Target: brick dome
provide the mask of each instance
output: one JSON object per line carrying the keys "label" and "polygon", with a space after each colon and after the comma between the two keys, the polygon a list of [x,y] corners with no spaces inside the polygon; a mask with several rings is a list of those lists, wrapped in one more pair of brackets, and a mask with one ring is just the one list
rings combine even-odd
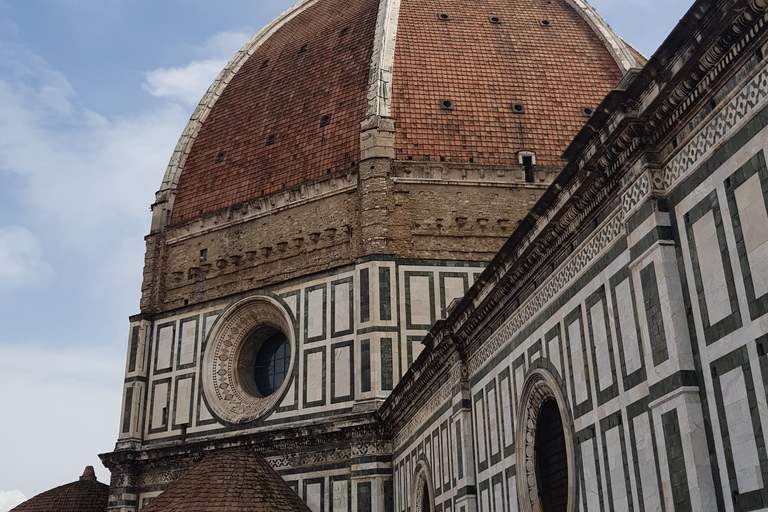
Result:
{"label": "brick dome", "polygon": [[246,448],[236,448],[208,454],[182,477],[175,481],[148,505],[141,509],[145,512],[283,512],[310,512],[310,509],[274,469],[258,455]]}
{"label": "brick dome", "polygon": [[105,512],[107,508],[109,492],[109,486],[97,481],[93,467],[88,466],[79,480],[42,493],[13,508],[10,512]]}
{"label": "brick dome", "polygon": [[173,196],[166,221],[172,224],[322,178],[354,170],[360,158],[360,124],[374,115],[394,119],[394,159],[499,164],[517,163],[519,151],[535,152],[538,165],[559,166],[561,153],[589,115],[626,70],[641,63],[642,57],[613,33],[595,11],[583,0],[492,0],[469,4],[464,0],[303,0],[262,30],[236,55],[202,100],[176,149],[159,195]]}

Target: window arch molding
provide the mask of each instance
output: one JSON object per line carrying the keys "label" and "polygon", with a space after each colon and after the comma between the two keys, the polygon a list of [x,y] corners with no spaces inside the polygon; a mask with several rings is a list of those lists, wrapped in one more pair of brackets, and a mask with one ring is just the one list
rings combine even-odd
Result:
{"label": "window arch molding", "polygon": [[412,479],[410,502],[411,500],[411,510],[414,512],[432,512],[434,509],[434,488],[432,476],[428,461],[423,456],[417,462]]}
{"label": "window arch molding", "polygon": [[539,477],[536,465],[536,452],[535,447],[539,416],[545,402],[554,400],[560,413],[566,450],[568,482],[567,501],[567,512],[576,512],[576,474],[573,423],[567,402],[554,376],[544,368],[538,367],[530,371],[523,386],[517,418],[516,446],[520,447],[516,452],[517,476],[516,481],[520,507],[522,512],[539,512],[543,509],[539,497]]}
{"label": "window arch molding", "polygon": [[[258,295],[241,300],[229,307],[215,323],[205,349],[202,367],[202,380],[204,396],[211,411],[223,421],[234,424],[241,424],[256,420],[269,412],[280,402],[292,379],[297,358],[297,347],[293,317],[279,299],[266,295]],[[284,379],[267,397],[252,382],[253,360],[258,354],[260,346],[274,332],[283,333],[288,344],[287,352],[290,356]]]}

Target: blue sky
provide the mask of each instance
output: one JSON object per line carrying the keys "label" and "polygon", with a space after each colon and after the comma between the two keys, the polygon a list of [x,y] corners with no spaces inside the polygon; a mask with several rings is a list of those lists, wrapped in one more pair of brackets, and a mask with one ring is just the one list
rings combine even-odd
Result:
{"label": "blue sky", "polygon": [[[122,378],[129,316],[138,312],[144,242],[150,221],[149,207],[177,140],[193,108],[222,67],[255,32],[293,3],[285,0],[221,0],[215,3],[197,0],[0,0],[0,328],[0,512],[4,512],[19,500],[76,479],[87,464],[95,466],[100,480],[108,483],[108,474],[95,455],[113,449],[118,427]],[[591,2],[621,36],[650,56],[693,1],[689,0],[596,0]]]}

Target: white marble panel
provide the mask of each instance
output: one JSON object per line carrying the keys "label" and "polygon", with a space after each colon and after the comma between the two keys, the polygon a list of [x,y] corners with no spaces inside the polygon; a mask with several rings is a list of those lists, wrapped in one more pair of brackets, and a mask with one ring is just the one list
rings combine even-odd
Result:
{"label": "white marble panel", "polygon": [[348,396],[350,393],[350,374],[351,370],[350,365],[350,346],[344,346],[335,349],[333,357],[335,358],[334,392],[334,396],[340,397],[343,396]]}
{"label": "white marble panel", "polygon": [[507,511],[513,512],[518,510],[518,503],[517,496],[516,481],[515,476],[511,476],[507,479],[508,499],[508,506]]}
{"label": "white marble panel", "polygon": [[497,483],[493,484],[492,491],[493,489],[494,507],[494,512],[504,512],[503,488],[502,481],[498,481]]}
{"label": "white marble panel", "polygon": [[719,378],[722,392],[729,438],[731,446],[739,493],[743,493],[763,488],[762,476],[759,464],[758,453],[756,445],[747,395],[743,370],[739,367],[724,374]]}
{"label": "white marble panel", "polygon": [[200,399],[199,402],[199,421],[208,421],[213,419],[213,416],[205,404],[204,400]]}
{"label": "white marble panel", "polygon": [[307,292],[308,299],[307,302],[307,336],[311,338],[325,335],[323,328],[324,310],[323,305],[324,289],[318,289]]}
{"label": "white marble panel", "polygon": [[445,298],[445,303],[446,309],[454,299],[463,297],[464,293],[464,279],[461,278],[451,277],[444,278]]}
{"label": "white marble panel", "polygon": [[431,325],[430,283],[429,278],[425,276],[410,276],[410,301],[411,323],[415,325]]}
{"label": "white marble panel", "polygon": [[590,308],[590,314],[592,329],[592,333],[594,337],[595,349],[595,355],[597,363],[596,371],[598,375],[598,389],[601,391],[611,386],[614,381],[614,376],[611,368],[610,357],[605,319],[605,313],[602,301],[599,301]]}
{"label": "white marble panel", "polygon": [[435,473],[433,476],[433,482],[435,486],[441,486],[442,478],[444,467],[442,463],[443,457],[441,442],[440,438],[439,429],[438,430],[438,436],[433,438],[433,449],[434,451],[433,466],[435,469]]}
{"label": "white marble panel", "polygon": [[490,454],[496,454],[500,451],[499,442],[499,436],[497,418],[496,397],[496,393],[495,389],[490,389],[487,393],[486,397],[487,397],[488,423],[490,442]]}
{"label": "white marble panel", "polygon": [[152,418],[150,428],[154,429],[162,427],[164,418],[163,409],[167,407],[170,384],[168,381],[164,383],[153,385],[153,392],[154,394],[153,399]]}
{"label": "white marble panel", "polygon": [[640,369],[642,365],[642,361],[640,353],[640,342],[637,331],[634,314],[633,299],[632,301],[630,279],[627,278],[616,286],[614,290],[615,299],[618,312],[618,319],[621,337],[623,352],[623,357],[627,374],[630,374]]}
{"label": "white marble panel", "polygon": [[754,175],[737,188],[734,195],[736,200],[746,250],[756,297],[760,297],[768,292],[768,213],[766,209],[758,173]]}
{"label": "white marble panel", "polygon": [[417,361],[416,360],[424,349],[424,345],[422,343],[418,342],[412,342],[412,353],[413,361]]}
{"label": "white marble panel", "polygon": [[450,459],[450,454],[449,447],[450,429],[445,430],[441,430],[441,450],[442,456],[443,478],[443,484],[446,485],[450,483],[451,470]]}
{"label": "white marble panel", "polygon": [[623,449],[619,433],[619,428],[615,427],[605,433],[605,442],[608,453],[608,466],[613,506],[616,512],[629,511],[629,502],[627,497],[627,493],[624,468],[622,455]]}
{"label": "white marble panel", "polygon": [[294,391],[295,383],[295,379],[291,384],[286,393],[285,397],[281,403],[281,407],[290,407],[295,405],[295,389]]}
{"label": "white marble panel", "polygon": [[159,330],[157,348],[157,364],[156,369],[161,370],[171,368],[171,361],[173,342],[173,326],[169,325],[169,326],[164,327]]}
{"label": "white marble panel", "polygon": [[481,492],[481,512],[492,512],[491,505],[490,497],[490,493],[489,489],[483,489]]}
{"label": "white marble panel", "polygon": [[212,326],[218,317],[220,315],[211,315],[204,318],[204,336],[207,336],[206,337],[210,334]]}
{"label": "white marble panel", "polygon": [[633,419],[633,424],[637,446],[637,455],[643,499],[646,511],[661,511],[662,509],[656,469],[656,465],[657,461],[654,452],[652,434],[651,430],[652,426],[647,414],[641,414]]}
{"label": "white marble panel", "polygon": [[580,404],[588,398],[587,377],[584,373],[585,363],[584,365],[582,331],[580,327],[580,322],[577,320],[568,325],[568,332],[571,352],[573,376],[574,381],[576,402]]}
{"label": "white marble panel", "polygon": [[693,224],[694,241],[696,249],[710,325],[713,325],[732,313],[727,288],[726,280],[713,212],[709,211]]}
{"label": "white marble panel", "polygon": [[306,359],[306,392],[307,402],[315,402],[321,400],[323,396],[323,357],[323,353],[319,351],[307,354]]}
{"label": "white marble panel", "polygon": [[475,417],[475,421],[477,445],[477,457],[478,463],[482,463],[486,461],[487,457],[486,450],[486,439],[485,434],[486,430],[483,406],[483,399],[475,402],[474,413]]}
{"label": "white marble panel", "polygon": [[522,388],[525,375],[525,369],[523,365],[517,367],[514,371],[515,393],[516,391],[517,396],[515,397],[516,401],[518,400],[522,391]]}
{"label": "white marble panel", "polygon": [[351,328],[351,319],[349,313],[349,298],[350,282],[345,282],[335,285],[334,290],[334,324],[336,332],[345,331]]}
{"label": "white marble panel", "polygon": [[322,492],[322,484],[320,482],[316,483],[306,484],[306,496],[305,500],[308,507],[314,512],[321,512],[322,508],[322,503],[323,499]]}
{"label": "white marble panel", "polygon": [[565,376],[562,366],[560,350],[560,336],[558,335],[553,338],[547,342],[547,348],[551,364],[556,368],[562,378]]}
{"label": "white marble panel", "polygon": [[592,511],[596,511],[600,510],[600,490],[598,486],[597,475],[597,462],[594,455],[594,439],[590,439],[580,444],[584,476],[584,490],[587,502],[587,510]]}
{"label": "white marble panel", "polygon": [[293,294],[282,298],[283,299],[291,312],[292,312],[294,316],[298,316],[297,305],[297,295]]}
{"label": "white marble panel", "polygon": [[348,497],[348,488],[349,482],[345,480],[337,480],[333,482],[333,499],[332,508],[333,512],[348,512],[349,508]]}
{"label": "white marble panel", "polygon": [[504,439],[504,443],[508,446],[512,444],[514,437],[512,418],[513,410],[510,393],[510,384],[509,379],[499,380],[499,384],[501,403],[501,420]]}
{"label": "white marble panel", "polygon": [[190,410],[192,403],[192,394],[193,390],[192,385],[193,379],[187,378],[178,381],[175,402],[176,400],[174,422],[177,425],[186,424],[189,422]]}
{"label": "white marble panel", "polygon": [[181,338],[179,350],[179,365],[184,365],[193,364],[195,357],[195,345],[197,326],[197,321],[192,320],[181,323]]}

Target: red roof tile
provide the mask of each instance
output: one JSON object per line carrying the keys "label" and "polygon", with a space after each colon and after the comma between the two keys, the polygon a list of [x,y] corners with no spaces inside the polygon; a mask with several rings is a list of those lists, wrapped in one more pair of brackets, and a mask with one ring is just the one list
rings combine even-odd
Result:
{"label": "red roof tile", "polygon": [[310,510],[287,483],[259,456],[252,451],[244,448],[237,448],[208,454],[182,477],[169,485],[165,491],[142,508],[142,512],[271,512],[284,511],[309,512]]}
{"label": "red roof tile", "polygon": [[13,508],[10,512],[105,512],[107,508],[109,492],[109,486],[98,482],[96,479],[93,467],[88,466],[78,481],[58,487],[40,494]]}
{"label": "red roof tile", "polygon": [[[180,177],[172,218],[174,222],[273,192],[350,167],[359,157],[359,124],[365,113],[368,77],[378,6],[378,0],[322,0],[299,14],[280,28],[249,58],[227,86],[200,130]],[[326,124],[322,116],[330,116]]]}
{"label": "red roof tile", "polygon": [[[596,107],[622,74],[606,47],[589,25],[565,0],[486,0],[482,2],[403,0],[400,7],[392,85],[392,114],[396,122],[395,144],[396,158],[481,163],[516,163],[518,150],[535,150],[538,165],[561,166],[560,155],[585,121],[580,107]],[[359,128],[365,114],[367,88],[379,1],[320,0],[277,29],[244,64],[223,91],[197,135],[179,178],[171,222],[175,223],[349,168],[359,157]],[[439,107],[443,98],[454,102],[451,110]],[[523,104],[524,114],[512,112],[512,103]]]}
{"label": "red roof tile", "polygon": [[[562,166],[561,154],[586,120],[581,113],[580,107],[596,107],[621,77],[621,72],[603,43],[579,14],[563,0],[510,2],[505,0],[470,2],[463,0],[445,0],[430,2],[406,0],[401,4],[394,66],[392,112],[396,122],[396,158],[419,160],[473,161],[477,163],[517,163],[517,151],[535,150],[537,165]],[[454,103],[451,111],[441,108],[440,99],[449,99]],[[523,104],[524,114],[513,113],[511,105]],[[448,20],[441,20],[439,14],[448,14]]]}

